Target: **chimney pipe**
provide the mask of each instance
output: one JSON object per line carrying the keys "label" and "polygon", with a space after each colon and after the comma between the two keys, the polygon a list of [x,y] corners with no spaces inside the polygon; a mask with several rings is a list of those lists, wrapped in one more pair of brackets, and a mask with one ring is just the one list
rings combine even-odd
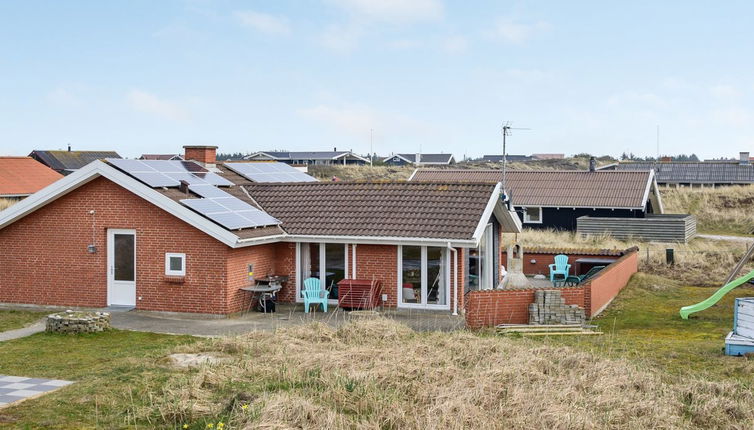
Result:
{"label": "chimney pipe", "polygon": [[594,172],[596,169],[596,161],[595,157],[591,156],[589,160],[589,170],[590,172]]}
{"label": "chimney pipe", "polygon": [[67,147],[68,152],[71,152],[71,146],[69,143]]}
{"label": "chimney pipe", "polygon": [[337,152],[337,147],[334,147],[333,150],[333,152]]}
{"label": "chimney pipe", "polygon": [[744,165],[749,165],[750,163],[750,158],[749,160],[750,153],[748,152],[743,152],[743,151],[739,153],[739,164]]}

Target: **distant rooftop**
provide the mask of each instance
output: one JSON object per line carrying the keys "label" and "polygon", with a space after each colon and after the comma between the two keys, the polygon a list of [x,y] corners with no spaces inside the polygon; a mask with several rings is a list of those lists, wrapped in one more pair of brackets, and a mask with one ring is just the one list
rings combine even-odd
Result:
{"label": "distant rooftop", "polygon": [[70,150],[35,150],[30,153],[29,156],[56,171],[65,175],[77,170],[94,161],[109,158],[122,158],[116,151],[76,151]]}

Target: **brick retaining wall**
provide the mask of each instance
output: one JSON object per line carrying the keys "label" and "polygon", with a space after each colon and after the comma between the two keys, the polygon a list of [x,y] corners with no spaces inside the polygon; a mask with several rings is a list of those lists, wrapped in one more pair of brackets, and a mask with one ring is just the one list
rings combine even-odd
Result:
{"label": "brick retaining wall", "polygon": [[[528,324],[528,305],[534,302],[534,293],[538,288],[527,289],[495,290],[481,290],[468,292],[465,297],[466,323],[470,329],[501,324]],[[631,276],[638,271],[638,248],[633,248],[622,252],[625,254],[601,272],[590,281],[576,287],[565,287],[559,288],[566,304],[574,304],[585,309],[586,317],[594,317],[601,312],[628,282]],[[552,254],[536,254],[541,260],[552,259],[559,252]],[[594,254],[604,257],[605,255]]]}

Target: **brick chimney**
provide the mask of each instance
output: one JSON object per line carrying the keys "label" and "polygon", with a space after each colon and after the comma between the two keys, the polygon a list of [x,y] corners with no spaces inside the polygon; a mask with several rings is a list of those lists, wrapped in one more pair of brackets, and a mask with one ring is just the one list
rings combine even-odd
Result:
{"label": "brick chimney", "polygon": [[672,157],[668,156],[664,156],[660,158],[660,162],[664,163],[668,163],[672,162]]}
{"label": "brick chimney", "polygon": [[214,167],[216,162],[216,154],[217,146],[199,145],[187,145],[183,147],[185,151],[184,159],[196,161],[205,166],[206,167]]}

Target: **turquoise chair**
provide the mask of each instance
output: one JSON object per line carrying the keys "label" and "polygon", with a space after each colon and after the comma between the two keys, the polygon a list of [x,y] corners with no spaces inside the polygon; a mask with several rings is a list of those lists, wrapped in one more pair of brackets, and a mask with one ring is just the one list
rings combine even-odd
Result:
{"label": "turquoise chair", "polygon": [[554,264],[549,264],[550,275],[550,279],[551,283],[555,284],[555,275],[562,275],[563,279],[567,279],[568,278],[571,265],[568,262],[568,256],[563,254],[554,256]]}
{"label": "turquoise chair", "polygon": [[329,291],[323,289],[320,283],[320,280],[316,278],[309,278],[304,280],[304,289],[302,293],[304,299],[305,313],[309,313],[309,308],[311,304],[322,304],[323,311],[327,313],[327,308],[329,293]]}

